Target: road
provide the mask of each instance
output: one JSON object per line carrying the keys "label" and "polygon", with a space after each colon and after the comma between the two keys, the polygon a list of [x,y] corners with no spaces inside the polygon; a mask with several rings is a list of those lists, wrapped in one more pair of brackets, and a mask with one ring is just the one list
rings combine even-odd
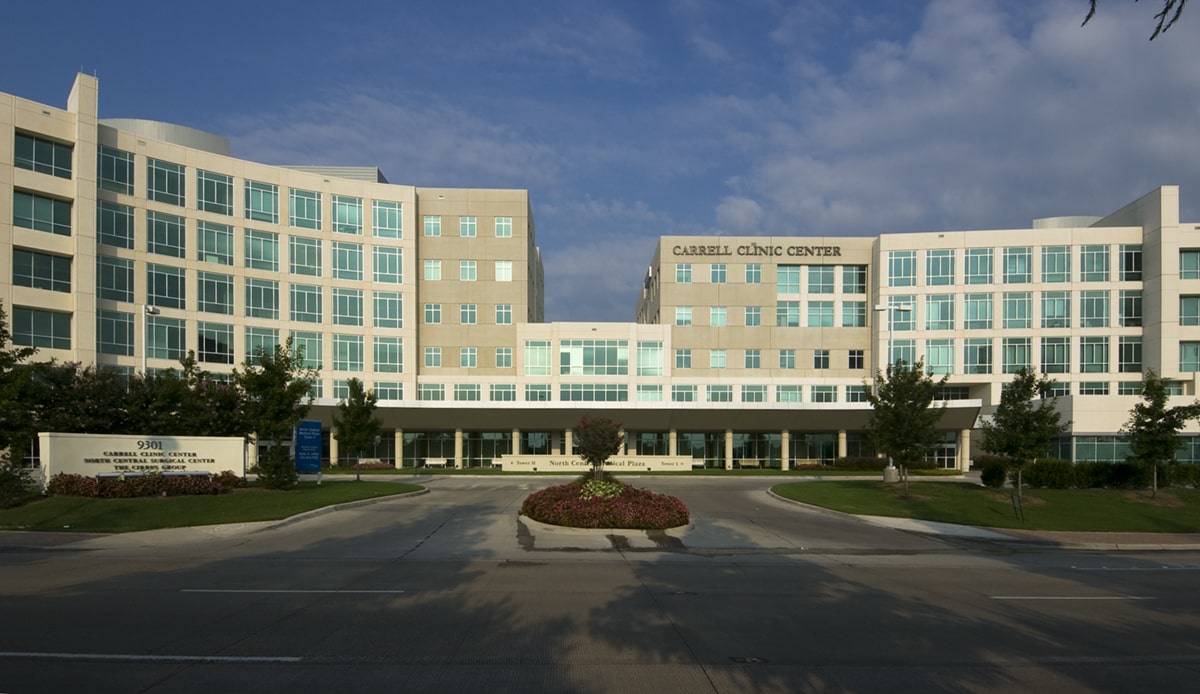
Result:
{"label": "road", "polygon": [[557,529],[518,519],[517,510],[528,492],[557,481],[546,478],[436,477],[428,479],[429,493],[344,509],[276,527],[261,524],[96,537],[65,536],[43,539],[0,533],[0,692],[506,692],[734,692],[1194,691],[1200,688],[1200,552],[1098,552],[910,533],[813,510],[768,496],[763,478],[638,478],[636,484],[680,496],[693,511],[693,525],[684,531],[604,533]]}

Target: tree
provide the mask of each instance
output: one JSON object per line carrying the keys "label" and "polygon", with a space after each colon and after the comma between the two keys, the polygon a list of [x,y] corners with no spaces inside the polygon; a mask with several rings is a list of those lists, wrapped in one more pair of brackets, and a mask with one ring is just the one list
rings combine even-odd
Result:
{"label": "tree", "polygon": [[1131,454],[1127,457],[1128,461],[1149,466],[1152,471],[1152,495],[1157,496],[1157,468],[1160,463],[1177,464],[1176,456],[1182,442],[1179,433],[1189,421],[1200,418],[1200,402],[1167,408],[1168,396],[1165,382],[1154,370],[1148,370],[1142,382],[1141,401],[1132,408],[1130,418],[1121,431],[1128,437]]}
{"label": "tree", "polygon": [[1054,440],[1067,430],[1068,424],[1061,421],[1062,415],[1055,406],[1055,398],[1047,397],[1054,382],[1027,368],[1023,368],[1015,374],[1012,381],[1003,387],[1000,402],[990,421],[983,422],[983,447],[991,452],[1009,457],[1009,467],[1016,472],[1017,499],[1022,497],[1022,470],[1025,465],[1049,454]]}
{"label": "tree", "polygon": [[[1178,21],[1188,0],[1163,0],[1163,9],[1153,16],[1158,20],[1155,30],[1149,39],[1153,40],[1168,29]],[[1090,0],[1088,12],[1082,24],[1086,25],[1095,15],[1097,11],[1097,0]]]}
{"label": "tree", "polygon": [[244,393],[246,420],[257,441],[266,441],[272,444],[265,457],[259,457],[258,474],[260,482],[271,488],[287,489],[295,486],[297,479],[294,463],[283,444],[291,438],[294,428],[310,409],[312,400],[309,390],[318,373],[316,369],[306,366],[302,350],[294,350],[292,339],[288,338],[284,345],[276,345],[270,353],[262,348],[246,359],[241,368],[234,371],[234,381]]}
{"label": "tree", "polygon": [[875,389],[866,395],[873,408],[868,424],[871,439],[875,450],[885,453],[905,470],[909,466],[919,464],[934,451],[941,438],[936,429],[947,403],[932,405],[936,396],[949,377],[945,376],[935,381],[927,374],[923,360],[911,365],[901,359],[887,365],[886,375],[877,371]]}
{"label": "tree", "polygon": [[575,441],[581,457],[592,467],[593,476],[597,479],[601,479],[603,466],[611,456],[620,451],[625,438],[621,430],[621,424],[606,417],[589,418],[585,416],[580,419],[575,431]]}
{"label": "tree", "polygon": [[[334,435],[340,447],[354,453],[361,464],[362,453],[378,436],[381,429],[381,422],[374,414],[377,404],[377,397],[373,391],[367,391],[359,379],[351,378],[348,383],[348,397],[337,404],[338,413],[333,420],[336,431]],[[358,465],[356,465],[356,479],[358,479]]]}
{"label": "tree", "polygon": [[2,303],[0,303],[0,456],[7,456],[11,446],[16,445],[20,451],[25,451],[14,438],[18,431],[24,429],[28,418],[28,412],[16,392],[19,366],[37,351],[32,347],[10,347],[11,335],[8,328],[7,317]]}

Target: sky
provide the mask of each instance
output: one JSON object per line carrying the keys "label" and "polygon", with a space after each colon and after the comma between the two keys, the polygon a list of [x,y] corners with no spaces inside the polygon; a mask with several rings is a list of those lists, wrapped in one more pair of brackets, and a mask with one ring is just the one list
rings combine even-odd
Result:
{"label": "sky", "polygon": [[145,118],[187,125],[230,138],[233,156],[271,164],[378,166],[392,183],[429,187],[528,188],[545,268],[547,321],[633,321],[643,278],[661,235],[871,236],[893,232],[1027,228],[1036,217],[1107,214],[1160,185],[1181,185],[1181,218],[1200,222],[1200,6],[1150,42],[1160,1],[1099,0],[1097,16],[1082,28],[1088,0],[716,0],[408,1],[210,0],[204,3],[71,1],[11,4],[0,21],[0,90],[63,108],[76,71],[99,76],[101,117]]}

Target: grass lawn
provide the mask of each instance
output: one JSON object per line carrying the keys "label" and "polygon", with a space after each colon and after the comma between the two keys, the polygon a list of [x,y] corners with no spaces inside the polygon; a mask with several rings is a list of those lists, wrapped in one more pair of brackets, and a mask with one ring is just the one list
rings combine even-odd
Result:
{"label": "grass lawn", "polygon": [[73,532],[128,532],[163,528],[208,525],[282,519],[302,512],[340,503],[419,491],[421,487],[400,482],[354,482],[302,483],[294,490],[280,491],[249,487],[226,494],[207,496],[149,497],[130,499],[100,499],[84,497],[54,496],[36,500],[19,507],[0,510],[0,530],[69,530]]}
{"label": "grass lawn", "polygon": [[1024,523],[1015,517],[1010,489],[996,490],[970,484],[949,482],[911,482],[909,499],[903,498],[904,486],[865,481],[839,481],[835,482],[799,482],[776,485],[772,490],[781,497],[855,514],[900,517],[988,527],[1067,531],[1128,532],[1200,532],[1200,489],[1160,489],[1156,498],[1152,500],[1149,490],[1023,490]]}

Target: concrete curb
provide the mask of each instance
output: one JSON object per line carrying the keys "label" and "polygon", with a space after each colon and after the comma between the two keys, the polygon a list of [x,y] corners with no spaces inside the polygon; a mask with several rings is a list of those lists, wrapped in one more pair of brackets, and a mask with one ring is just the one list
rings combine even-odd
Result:
{"label": "concrete curb", "polygon": [[413,497],[428,494],[430,490],[426,486],[418,491],[359,500],[337,504],[307,511],[282,519],[274,521],[263,521],[267,524],[253,531],[258,532],[284,527],[291,524],[328,514],[333,512],[387,501]]}

